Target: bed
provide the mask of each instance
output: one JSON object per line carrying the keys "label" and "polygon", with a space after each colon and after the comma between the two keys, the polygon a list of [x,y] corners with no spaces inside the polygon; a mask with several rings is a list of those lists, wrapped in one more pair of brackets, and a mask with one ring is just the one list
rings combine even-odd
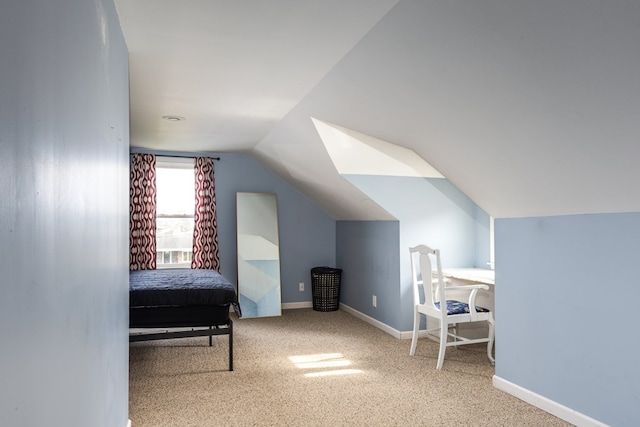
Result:
{"label": "bed", "polygon": [[[240,318],[241,314],[235,287],[217,271],[200,269],[160,269],[158,270],[148,270],[130,271],[129,287],[130,291],[130,331],[129,342],[200,336],[208,336],[211,347],[213,335],[229,335],[229,371],[233,371],[233,322],[229,315],[231,307]],[[188,328],[186,329],[157,331],[164,328]],[[143,331],[131,331],[134,329],[142,329]],[[148,332],[144,329],[155,329]]]}

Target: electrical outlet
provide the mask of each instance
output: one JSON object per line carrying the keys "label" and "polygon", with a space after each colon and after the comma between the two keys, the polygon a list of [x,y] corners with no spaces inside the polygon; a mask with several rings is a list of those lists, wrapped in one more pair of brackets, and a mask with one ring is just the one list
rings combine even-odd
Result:
{"label": "electrical outlet", "polygon": [[377,307],[377,299],[376,295],[373,295],[372,298],[372,303],[373,307]]}
{"label": "electrical outlet", "polygon": [[299,285],[299,290],[300,292],[304,291],[304,286],[305,286],[304,282],[300,282]]}

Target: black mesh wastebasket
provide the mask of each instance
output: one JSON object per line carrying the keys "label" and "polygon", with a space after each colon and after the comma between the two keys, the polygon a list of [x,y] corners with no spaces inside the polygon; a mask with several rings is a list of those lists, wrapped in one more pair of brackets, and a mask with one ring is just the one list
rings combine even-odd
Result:
{"label": "black mesh wastebasket", "polygon": [[339,309],[339,300],[341,276],[342,271],[341,269],[326,267],[315,267],[311,269],[311,275],[313,302],[313,310],[318,311],[334,311]]}

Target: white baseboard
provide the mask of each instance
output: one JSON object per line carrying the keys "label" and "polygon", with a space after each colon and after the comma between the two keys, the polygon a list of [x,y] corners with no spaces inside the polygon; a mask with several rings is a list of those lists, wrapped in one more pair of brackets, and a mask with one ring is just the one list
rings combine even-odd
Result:
{"label": "white baseboard", "polygon": [[493,386],[496,388],[522,400],[578,427],[607,427],[607,425],[558,403],[547,398],[494,375],[493,378]]}
{"label": "white baseboard", "polygon": [[[412,339],[413,330],[405,331],[400,331],[396,329],[391,327],[384,323],[377,320],[354,309],[344,304],[340,303],[340,308],[358,318],[376,327],[398,339]],[[429,338],[433,340],[437,340],[437,337],[433,337],[433,336],[426,333],[426,330],[419,330],[419,338]]]}
{"label": "white baseboard", "polygon": [[282,302],[281,307],[283,310],[290,309],[313,308],[313,305],[311,301],[305,301],[307,302],[303,302],[283,303]]}
{"label": "white baseboard", "polygon": [[[389,326],[342,303],[340,303],[339,308],[364,321],[388,333],[394,337],[400,339],[412,339],[412,331],[400,331]],[[282,303],[282,310],[289,309],[311,308],[314,306],[310,300],[306,302]],[[420,337],[425,337],[427,336],[425,331],[420,331]]]}
{"label": "white baseboard", "polygon": [[132,424],[130,419],[129,418],[127,425],[127,427],[132,427]]}
{"label": "white baseboard", "polygon": [[362,320],[388,333],[396,338],[401,339],[407,338],[406,334],[408,334],[408,338],[411,338],[412,331],[406,332],[402,332],[383,323],[350,307],[344,304],[340,303],[340,309],[341,309]]}

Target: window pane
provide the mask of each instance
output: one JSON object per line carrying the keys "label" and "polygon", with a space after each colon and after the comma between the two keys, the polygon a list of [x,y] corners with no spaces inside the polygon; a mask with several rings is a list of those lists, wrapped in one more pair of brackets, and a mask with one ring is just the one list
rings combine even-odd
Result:
{"label": "window pane", "polygon": [[156,233],[156,245],[158,254],[163,253],[162,264],[176,264],[180,262],[189,262],[192,255],[193,234],[194,222],[193,218],[157,218],[156,225],[157,229]]}
{"label": "window pane", "polygon": [[158,167],[156,171],[157,205],[157,211],[158,215],[185,215],[194,216],[195,196],[194,181],[195,183],[194,171],[192,168],[182,169],[177,169]]}

